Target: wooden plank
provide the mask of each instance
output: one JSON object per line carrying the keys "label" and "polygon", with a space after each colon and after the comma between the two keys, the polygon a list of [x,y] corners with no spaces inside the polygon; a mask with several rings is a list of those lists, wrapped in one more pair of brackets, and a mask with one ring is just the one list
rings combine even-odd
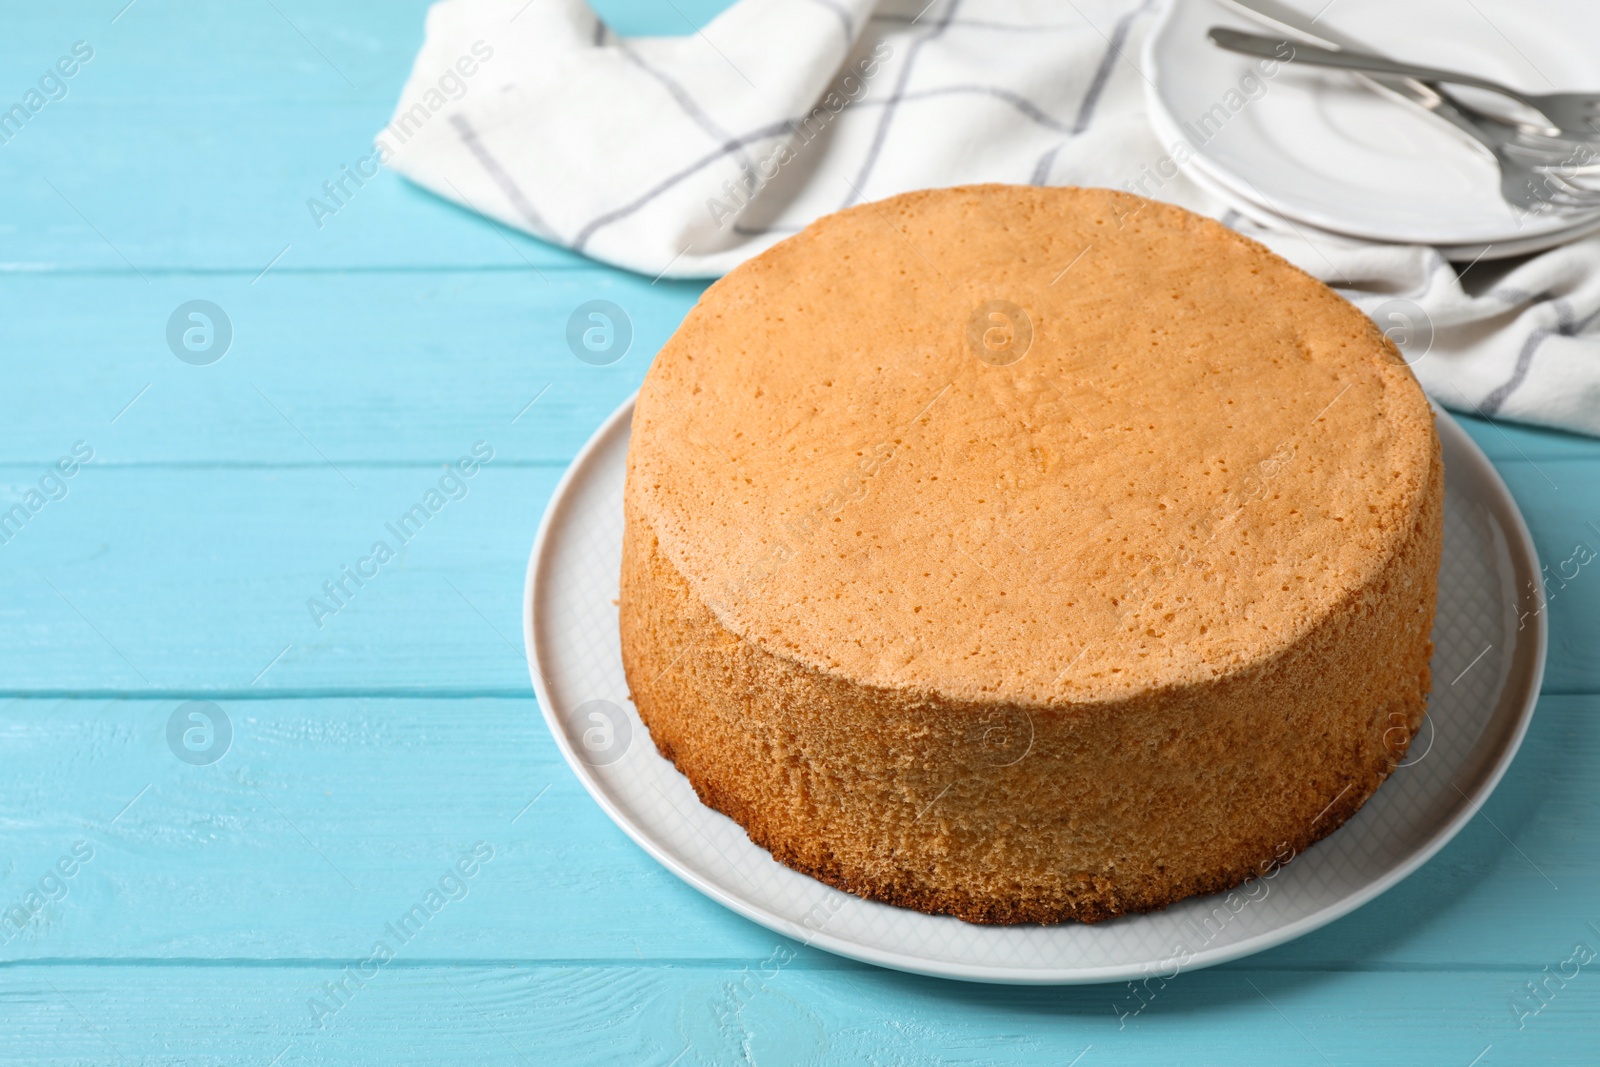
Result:
{"label": "wooden plank", "polygon": [[[489,463],[463,484],[466,496],[449,501],[404,543],[389,527],[448,478],[443,466],[334,468],[319,461],[309,468],[194,467],[80,470],[64,500],[49,503],[6,545],[0,584],[0,647],[7,649],[6,691],[217,693],[529,693],[529,677],[521,649],[521,594],[527,555],[558,469]],[[342,568],[374,570],[373,546],[381,541],[396,555],[357,588]],[[285,450],[306,448],[286,427],[279,435]],[[453,454],[470,458],[473,437],[463,436]],[[346,593],[336,601],[324,586],[344,580]],[[312,600],[337,610],[331,616],[312,609]]]}
{"label": "wooden plank", "polygon": [[[0,706],[0,821],[5,827],[0,875],[0,916],[22,902],[80,842],[93,854],[17,927],[0,926],[0,960],[344,959],[362,951],[372,933],[404,911],[479,841],[494,849],[459,902],[450,902],[425,952],[437,960],[561,961],[731,960],[766,952],[776,936],[726,911],[668,873],[613,826],[564,765],[532,699],[220,699],[232,736],[216,762],[197,765],[178,759],[167,729],[181,701],[12,700]],[[1389,893],[1331,926],[1253,959],[1251,966],[1329,971],[1541,967],[1585,933],[1600,865],[1600,809],[1592,785],[1600,776],[1600,697],[1550,697],[1542,702],[1525,747],[1483,812],[1434,860]],[[202,749],[219,735],[191,737]]]}
{"label": "wooden plank", "polygon": [[[13,909],[81,842],[92,855],[41,910],[20,926],[0,926],[0,958],[337,958],[364,951],[369,935],[405,911],[478,846],[477,869],[435,932],[430,953],[445,958],[503,959],[743,956],[768,936],[689,889],[630,842],[597,808],[565,767],[531,698],[520,700],[223,700],[209,716],[228,725],[189,739],[216,762],[186,763],[168,730],[181,701],[13,701],[0,708],[0,750],[13,773],[0,791],[0,811],[8,828],[0,902]],[[674,903],[670,929],[628,903],[640,898]]]}
{"label": "wooden plank", "polygon": [[[435,463],[452,459],[478,438],[492,441],[501,460],[565,465],[592,432],[638,385],[650,360],[703,290],[701,283],[656,282],[610,270],[539,275],[525,271],[268,275],[256,283],[248,276],[160,275],[146,282],[128,276],[0,275],[0,305],[28,308],[31,314],[0,319],[0,340],[14,356],[8,375],[13,387],[0,392],[0,459],[43,468],[81,439],[94,447],[98,463],[255,464]],[[231,332],[224,355],[206,366],[183,361],[168,344],[168,324],[179,307],[198,298],[218,304]],[[578,346],[591,360],[616,357],[602,366],[580,359],[568,341],[569,322],[593,299],[620,305],[632,335],[625,349],[599,357]],[[180,314],[178,348],[195,360],[219,351],[222,335]],[[186,326],[203,329],[189,340],[212,350],[190,354],[180,331]]]}
{"label": "wooden plank", "polygon": [[[0,970],[0,998],[11,1021],[0,1062],[40,1065],[110,1062],[243,1064],[390,1063],[773,1065],[840,1063],[909,1064],[1119,1064],[1358,1063],[1381,1062],[1477,1064],[1586,1061],[1600,1014],[1594,976],[1581,971],[1517,1030],[1513,1004],[1540,969],[1356,975],[1239,968],[1180,976],[1157,991],[1138,1016],[1118,1016],[1135,998],[1124,988],[1025,989],[966,985],[855,967],[824,971],[777,963],[768,946],[729,967],[440,967],[397,959],[358,986],[339,966],[94,968],[30,966]],[[337,1011],[314,1011],[335,1001],[326,984],[346,982]]]}
{"label": "wooden plank", "polygon": [[1526,607],[1545,611],[1549,623],[1550,653],[1543,686],[1546,692],[1600,692],[1600,622],[1600,461],[1571,459],[1520,460],[1499,462],[1498,467],[1528,521],[1545,574],[1544,597],[1528,596]]}
{"label": "wooden plank", "polygon": [[[0,206],[6,241],[0,249],[0,272],[100,272],[142,284],[171,272],[199,271],[242,275],[246,284],[271,263],[273,273],[352,269],[497,268],[552,271],[592,268],[592,261],[482,218],[403,180],[387,168],[333,199],[323,184],[341,179],[343,168],[370,167],[374,136],[388,122],[399,80],[381,102],[327,102],[317,123],[306,122],[306,105],[199,97],[165,102],[168,121],[152,125],[146,112],[155,105],[131,100],[97,104],[71,96],[41,113],[0,151],[0,178],[10,194]],[[96,73],[93,62],[78,77],[87,80]]]}

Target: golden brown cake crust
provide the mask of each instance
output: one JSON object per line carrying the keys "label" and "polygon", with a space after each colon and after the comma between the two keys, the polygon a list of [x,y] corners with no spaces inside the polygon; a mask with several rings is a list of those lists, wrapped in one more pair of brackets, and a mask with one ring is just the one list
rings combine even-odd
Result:
{"label": "golden brown cake crust", "polygon": [[[1094,921],[1230,886],[1332,831],[1372,794],[1410,742],[1425,709],[1442,516],[1442,464],[1427,402],[1391,344],[1343,299],[1246,239],[1183,210],[1107,191],[985,186],[911,194],[828,217],[713,285],[650,369],[636,409],[628,471],[621,610],[624,661],[634,699],[658,749],[687,775],[703,801],[733,818],[780,861],[855,894],[980,922]],[[993,359],[968,326],[998,305],[1032,337],[1020,360]]]}

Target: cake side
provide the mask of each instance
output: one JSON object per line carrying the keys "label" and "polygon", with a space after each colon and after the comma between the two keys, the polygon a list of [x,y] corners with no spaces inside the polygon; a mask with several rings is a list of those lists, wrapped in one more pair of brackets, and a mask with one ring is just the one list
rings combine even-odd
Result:
{"label": "cake side", "polygon": [[860,896],[980,923],[1099,921],[1235,886],[1329,834],[1361,807],[1403,757],[1425,714],[1440,547],[1443,474],[1436,447],[1427,484],[1399,553],[1294,647],[1221,685],[1154,692],[1108,703],[1026,707],[965,703],[931,694],[868,689],[774,654],[726,630],[666,557],[629,493],[619,612],[630,693],[659,751],[687,776],[702,801],[744,826],[753,841],[790,867]]}

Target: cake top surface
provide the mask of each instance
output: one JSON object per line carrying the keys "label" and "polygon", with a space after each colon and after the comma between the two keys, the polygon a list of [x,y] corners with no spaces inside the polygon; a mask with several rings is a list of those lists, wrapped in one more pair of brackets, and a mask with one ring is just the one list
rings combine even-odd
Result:
{"label": "cake top surface", "polygon": [[1266,661],[1366,586],[1412,532],[1437,446],[1430,409],[1407,365],[1369,319],[1328,288],[1237,233],[1179,208],[1107,191],[989,185],[913,193],[828,216],[713,284],[655,360],[640,391],[630,444],[629,499],[656,532],[665,554],[727,629],[777,654],[866,685],[927,690],[962,699],[1054,704],[1113,698],[1151,687],[1197,684]]}

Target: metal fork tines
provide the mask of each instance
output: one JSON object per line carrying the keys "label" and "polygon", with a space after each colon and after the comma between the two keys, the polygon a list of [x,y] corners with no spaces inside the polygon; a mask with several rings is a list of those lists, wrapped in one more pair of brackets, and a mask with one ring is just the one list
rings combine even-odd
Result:
{"label": "metal fork tines", "polygon": [[1588,185],[1588,179],[1600,183],[1600,144],[1539,133],[1476,112],[1448,98],[1435,87],[1409,80],[1371,79],[1379,92],[1421,107],[1472,137],[1493,156],[1499,168],[1501,196],[1515,209],[1532,215],[1553,210],[1575,212],[1600,210],[1600,184]]}

